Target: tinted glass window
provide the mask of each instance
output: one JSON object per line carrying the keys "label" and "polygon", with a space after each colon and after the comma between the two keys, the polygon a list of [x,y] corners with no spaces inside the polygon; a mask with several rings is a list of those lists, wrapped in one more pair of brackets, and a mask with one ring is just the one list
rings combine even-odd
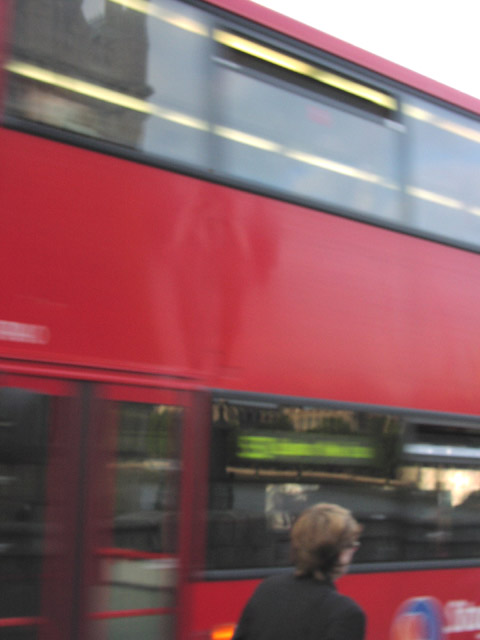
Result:
{"label": "tinted glass window", "polygon": [[[146,640],[161,637],[166,639],[174,637],[177,600],[177,570],[180,469],[180,446],[182,411],[179,407],[128,402],[111,402],[103,419],[111,426],[112,446],[106,453],[103,463],[107,476],[103,480],[106,490],[103,496],[99,492],[99,501],[96,510],[99,515],[98,530],[101,547],[97,551],[100,563],[100,578],[91,588],[91,614],[90,633],[92,638],[103,637],[119,639],[139,635]],[[113,511],[110,527],[105,527],[105,513],[108,504]]]}
{"label": "tinted glass window", "polygon": [[71,2],[63,0],[23,0],[16,4],[12,58],[7,64],[10,76],[7,108],[13,115],[171,158],[200,163],[205,153],[206,110],[204,74],[208,31],[201,13],[168,0],[157,0],[151,3],[116,0]]}
{"label": "tinted glass window", "polygon": [[[1,638],[31,640],[38,638],[41,625],[51,625],[53,618],[58,629],[63,625],[63,612],[57,604],[67,602],[70,594],[68,584],[72,580],[63,563],[70,549],[69,535],[71,524],[69,505],[74,497],[66,489],[71,487],[71,449],[76,443],[71,429],[75,422],[72,413],[72,398],[65,396],[55,396],[22,388],[2,387],[0,391],[0,624]],[[58,596],[56,606],[52,608],[52,601]]]}
{"label": "tinted glass window", "polygon": [[[289,531],[299,513],[316,502],[333,502],[350,509],[363,524],[362,545],[355,558],[356,562],[380,562],[477,557],[480,549],[480,460],[475,453],[475,445],[467,442],[467,432],[433,425],[425,437],[425,429],[399,416],[371,412],[334,410],[301,406],[273,406],[217,400],[213,407],[208,528],[208,567],[212,569],[233,568],[275,567],[289,564]],[[451,450],[452,442],[457,442],[457,449]]]}
{"label": "tinted glass window", "polygon": [[399,127],[400,111],[396,97],[367,83],[371,80],[352,78],[280,49],[220,28],[215,17],[175,0],[24,0],[16,2],[10,59],[5,63],[8,74],[6,112],[11,118],[27,120],[141,152],[151,159],[170,161],[206,171],[223,179],[234,179],[248,188],[262,189],[351,215],[396,225],[431,236],[480,246],[480,188],[475,172],[480,156],[480,126],[477,121],[409,96],[401,114],[407,128]]}
{"label": "tinted glass window", "polygon": [[424,231],[434,232],[453,239],[466,241],[476,245],[480,244],[480,184],[477,174],[477,168],[480,162],[480,125],[472,120],[423,101],[410,99],[404,107],[410,142],[410,170],[407,189],[410,222],[416,227]]}
{"label": "tinted glass window", "polygon": [[115,529],[114,533],[115,547],[158,553],[175,553],[177,549],[177,521],[179,502],[180,442],[181,410],[174,407],[126,403],[120,404],[115,481]]}
{"label": "tinted glass window", "polygon": [[6,63],[9,73],[7,110],[9,114],[193,165],[322,203],[396,221],[400,215],[396,157],[398,133],[389,127],[388,109],[353,94],[364,86],[353,82],[355,91],[341,90],[294,73],[284,78],[275,63],[257,71],[260,60],[256,54],[249,56],[247,74],[219,65],[214,76],[214,92],[208,68],[212,59],[212,35],[222,60],[228,63],[233,51],[226,32],[211,30],[206,14],[172,0],[154,0],[148,3],[135,0],[80,0],[74,3],[63,0],[24,0],[16,5],[11,59]]}
{"label": "tinted glass window", "polygon": [[383,218],[398,220],[400,215],[397,154],[398,132],[390,128],[388,119],[371,116],[349,105],[350,94],[344,93],[345,102],[323,99],[321,90],[315,91],[315,82],[308,92],[294,84],[284,85],[272,65],[271,76],[250,75],[219,64],[217,81],[218,125],[215,129],[218,169],[236,177],[313,200]]}
{"label": "tinted glass window", "polygon": [[[46,471],[47,465],[48,414],[49,406],[48,397],[20,389],[5,389],[0,389],[0,557],[2,568],[0,572],[1,587],[0,618],[24,618],[41,616],[41,580],[45,548]],[[31,636],[24,630],[26,637],[34,637],[35,631],[31,629]]]}

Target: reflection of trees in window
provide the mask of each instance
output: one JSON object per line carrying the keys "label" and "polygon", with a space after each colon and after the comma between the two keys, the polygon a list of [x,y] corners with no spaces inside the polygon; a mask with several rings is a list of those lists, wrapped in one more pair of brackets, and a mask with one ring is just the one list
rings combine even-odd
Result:
{"label": "reflection of trees in window", "polygon": [[339,415],[329,415],[320,420],[317,424],[316,430],[327,432],[334,434],[347,434],[352,433],[352,426],[351,422],[347,421],[343,416]]}
{"label": "reflection of trees in window", "polygon": [[161,459],[175,458],[178,454],[178,442],[179,410],[173,407],[161,406],[153,407],[149,405],[133,404],[125,404],[121,410],[120,425],[118,437],[118,450],[121,457],[125,458],[146,459],[144,458]]}
{"label": "reflection of trees in window", "polygon": [[373,437],[377,443],[377,455],[376,462],[378,475],[387,479],[395,479],[397,475],[397,470],[400,451],[401,435],[403,428],[400,419],[391,415],[374,414],[361,412],[357,413],[359,426],[362,432]]}
{"label": "reflection of trees in window", "polygon": [[147,452],[149,456],[157,458],[171,458],[177,456],[177,440],[176,433],[178,425],[178,411],[167,407],[158,407],[156,411],[151,413],[148,419],[147,434]]}
{"label": "reflection of trees in window", "polygon": [[143,459],[145,456],[145,442],[148,423],[149,407],[145,406],[132,404],[133,405],[124,405],[121,410],[118,437],[118,453],[119,457],[127,459]]}
{"label": "reflection of trees in window", "polygon": [[269,409],[253,406],[235,406],[231,404],[221,402],[213,405],[213,425],[218,428],[225,427],[242,429],[277,430],[293,430],[294,426],[293,422],[289,415],[282,409]]}
{"label": "reflection of trees in window", "polygon": [[114,509],[115,517],[115,544],[120,547],[151,551],[175,551],[177,536],[176,521],[177,517],[179,477],[180,466],[178,461],[182,413],[180,407],[134,403],[122,403],[118,408],[119,425],[115,469]]}

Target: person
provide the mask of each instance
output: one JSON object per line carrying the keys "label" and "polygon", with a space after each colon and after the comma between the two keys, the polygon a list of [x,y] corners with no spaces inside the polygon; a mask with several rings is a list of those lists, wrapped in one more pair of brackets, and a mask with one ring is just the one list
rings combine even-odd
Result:
{"label": "person", "polygon": [[365,613],[355,601],[337,591],[333,582],[340,576],[346,573],[355,553],[362,528],[349,511],[335,504],[319,503],[307,509],[299,516],[291,530],[291,549],[295,570],[270,577],[261,583],[245,606],[233,636],[233,640],[364,640],[366,621]]}

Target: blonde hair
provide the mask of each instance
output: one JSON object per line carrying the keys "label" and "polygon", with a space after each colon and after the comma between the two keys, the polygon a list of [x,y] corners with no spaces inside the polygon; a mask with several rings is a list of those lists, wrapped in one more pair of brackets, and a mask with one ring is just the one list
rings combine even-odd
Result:
{"label": "blonde hair", "polygon": [[339,562],[339,556],[342,550],[355,546],[362,529],[361,525],[355,520],[350,511],[338,505],[326,503],[319,503],[305,510],[299,517],[293,526],[291,532],[291,544],[292,558],[296,568],[296,576],[313,576],[319,573],[326,577],[335,578],[341,573],[342,568]]}

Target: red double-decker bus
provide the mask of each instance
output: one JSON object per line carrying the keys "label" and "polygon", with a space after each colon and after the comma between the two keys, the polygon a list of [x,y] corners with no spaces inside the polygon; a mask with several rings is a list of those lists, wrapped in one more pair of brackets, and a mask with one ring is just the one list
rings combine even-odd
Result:
{"label": "red double-decker bus", "polygon": [[365,529],[351,573],[340,580],[337,588],[355,598],[368,614],[368,640],[473,640],[480,632],[480,341],[480,180],[480,102],[244,0],[3,0],[1,10],[0,247],[0,637],[9,640],[226,639],[259,579],[289,566],[288,533],[298,513],[313,502],[336,502],[352,510]]}

